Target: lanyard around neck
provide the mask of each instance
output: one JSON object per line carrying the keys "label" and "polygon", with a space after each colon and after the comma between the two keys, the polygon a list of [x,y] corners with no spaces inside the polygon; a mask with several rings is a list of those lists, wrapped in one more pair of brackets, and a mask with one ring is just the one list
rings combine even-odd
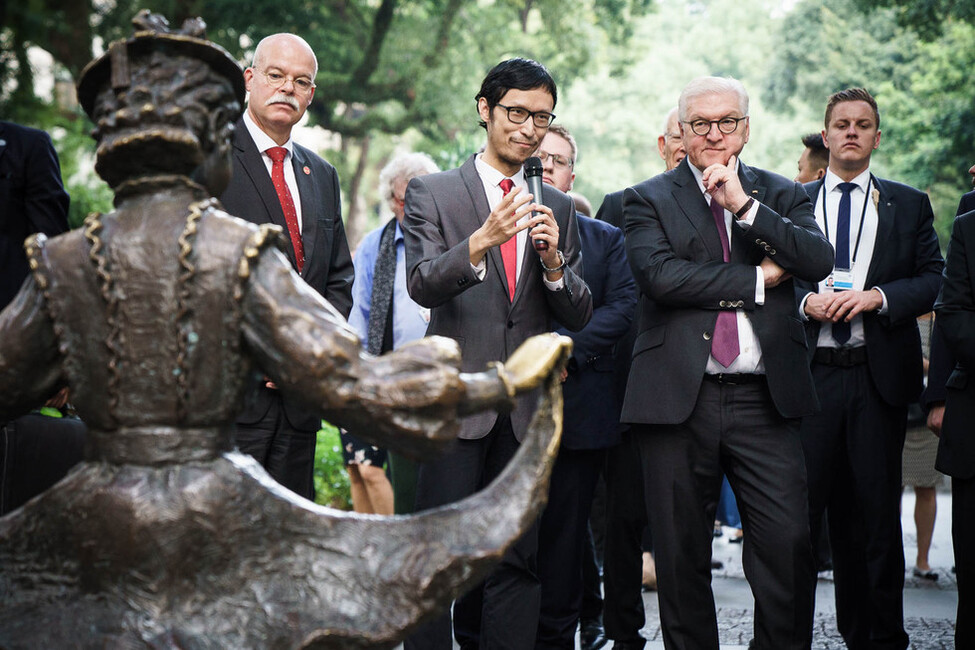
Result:
{"label": "lanyard around neck", "polygon": [[[867,205],[870,196],[870,192],[874,179],[872,174],[870,174],[867,187],[865,192],[856,241],[850,261],[851,269],[856,260],[861,240]],[[822,204],[824,233],[828,241],[833,244],[835,249],[835,242],[831,241],[829,234],[828,217],[826,207],[826,196],[827,192],[824,181],[821,193],[822,197]]]}

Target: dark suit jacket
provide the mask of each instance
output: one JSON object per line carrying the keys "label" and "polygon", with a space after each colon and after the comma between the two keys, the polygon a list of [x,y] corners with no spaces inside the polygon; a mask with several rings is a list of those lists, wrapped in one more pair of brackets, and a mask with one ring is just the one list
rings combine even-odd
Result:
{"label": "dark suit jacket", "polygon": [[[946,396],[946,384],[957,363],[954,356],[950,351],[936,319],[932,332],[927,383],[921,395],[920,403],[926,413],[937,403],[945,404]],[[962,195],[956,214],[956,217],[975,209],[975,190]]]}
{"label": "dark suit jacket", "polygon": [[[872,311],[863,315],[864,333],[871,376],[882,398],[891,406],[905,406],[918,398],[923,386],[922,354],[916,318],[931,310],[939,288],[943,261],[933,223],[933,210],[926,194],[909,186],[887,180],[874,178],[875,186],[879,191],[877,236],[865,284],[866,288],[879,287],[887,297],[889,311],[882,315]],[[816,345],[821,323],[810,319],[806,324],[811,356]],[[819,180],[804,186],[812,201],[817,201],[823,181]],[[796,295],[818,290],[817,284],[800,283]]]}
{"label": "dark suit jacket", "polygon": [[[627,381],[631,366],[633,348],[638,328],[638,321],[636,316],[642,311],[640,304],[642,297],[637,290],[637,303],[634,313],[634,317],[626,334],[617,342],[614,352],[614,357],[617,392],[621,400],[626,392]],[[606,194],[596,214],[596,219],[606,222],[621,229],[624,229],[623,210],[622,206],[624,190],[618,191]],[[620,423],[619,428],[622,430],[628,428],[628,425]],[[633,273],[628,270],[629,275]]]}
{"label": "dark suit jacket", "polygon": [[615,445],[620,441],[619,424],[622,395],[618,390],[615,374],[616,362],[613,353],[616,344],[629,329],[636,302],[636,287],[626,259],[622,231],[617,227],[577,214],[581,242],[585,263],[583,276],[592,294],[593,312],[590,322],[579,332],[559,331],[573,338],[574,345],[567,379],[563,385],[564,407],[564,422],[562,446],[569,449],[600,449]]}
{"label": "dark suit jacket", "polygon": [[19,290],[29,271],[23,245],[28,235],[39,232],[52,237],[68,230],[67,217],[70,199],[63,188],[58,158],[49,136],[43,131],[0,121],[0,310],[10,302]]}
{"label": "dark suit jacket", "polygon": [[[552,292],[544,286],[542,270],[536,253],[530,249],[523,257],[520,277],[513,301],[509,299],[500,250],[496,245],[486,253],[486,275],[481,282],[470,266],[469,237],[487,218],[491,211],[472,156],[459,168],[412,179],[407,187],[404,225],[408,288],[413,301],[432,310],[427,334],[447,336],[456,340],[461,347],[463,371],[483,370],[489,362],[505,360],[530,336],[552,330],[554,321],[575,332],[587,324],[592,314],[592,297],[582,277],[583,268],[575,210],[570,198],[551,186],[543,185],[542,202],[551,208],[560,230],[559,246],[568,264],[564,271],[564,288]],[[466,439],[478,439],[489,433],[497,417],[494,413],[482,413],[462,419],[459,437]],[[514,433],[520,441],[524,435],[534,409],[535,395],[529,394],[519,398],[511,417]]]}
{"label": "dark suit jacket", "polygon": [[975,189],[963,195],[960,201],[958,208],[956,212],[956,216],[975,210]]}
{"label": "dark suit jacket", "polygon": [[943,284],[936,306],[938,327],[943,334],[948,347],[957,362],[946,384],[947,393],[946,406],[936,465],[939,471],[957,478],[969,479],[975,476],[975,429],[972,424],[975,419],[975,378],[971,375],[975,366],[975,210],[956,218],[948,249]]}
{"label": "dark suit jacket", "polygon": [[[302,239],[306,261],[300,276],[336,308],[347,319],[352,305],[353,264],[341,216],[340,191],[337,173],[333,167],[313,152],[295,143],[292,157],[302,212]],[[279,200],[262,157],[241,118],[236,125],[233,140],[233,174],[230,184],[219,199],[228,213],[254,223],[272,223],[281,226],[287,235],[287,226]],[[237,421],[246,424],[258,421],[268,410],[272,395],[258,386],[248,398],[244,409]],[[295,429],[316,430],[320,427],[320,415],[308,412],[285,400],[285,412]],[[286,235],[288,256],[294,268],[297,262],[289,239]]]}
{"label": "dark suit jacket", "polygon": [[832,269],[833,252],[815,222],[809,199],[798,184],[772,173],[739,164],[739,177],[745,192],[761,203],[752,227],[745,229],[733,223],[730,263],[724,263],[718,230],[706,201],[685,159],[678,167],[625,190],[623,203],[627,256],[643,298],[639,307],[639,327],[622,415],[624,423],[675,424],[685,421],[693,411],[709,359],[712,333],[720,309],[745,309],[760,343],[768,385],[774,405],[783,417],[794,418],[813,412],[818,406],[807,361],[804,331],[796,309],[792,278],[766,291],[764,305],[755,305],[756,268],[767,255],[793,276],[816,282]]}

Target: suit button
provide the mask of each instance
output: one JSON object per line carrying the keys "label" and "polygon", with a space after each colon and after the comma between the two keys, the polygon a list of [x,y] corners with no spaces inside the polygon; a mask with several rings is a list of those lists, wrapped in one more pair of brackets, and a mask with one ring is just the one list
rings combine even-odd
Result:
{"label": "suit button", "polygon": [[734,306],[737,308],[739,308],[743,307],[743,301],[740,301],[740,300],[736,302]]}
{"label": "suit button", "polygon": [[507,323],[508,330],[509,329],[513,329],[514,327],[514,322],[509,320]]}
{"label": "suit button", "polygon": [[756,244],[761,245],[763,244],[762,240],[760,239],[756,239],[755,242]]}
{"label": "suit button", "polygon": [[708,341],[711,340],[711,333],[706,331],[706,332],[703,333],[703,339]]}
{"label": "suit button", "polygon": [[723,300],[722,299],[719,303],[719,307],[724,308],[728,307],[729,306],[727,301]]}
{"label": "suit button", "polygon": [[457,281],[458,286],[463,286],[466,284],[466,280],[467,279],[463,278]]}
{"label": "suit button", "polygon": [[769,248],[768,252],[769,252],[770,255],[774,255],[776,254],[776,250],[773,248]]}

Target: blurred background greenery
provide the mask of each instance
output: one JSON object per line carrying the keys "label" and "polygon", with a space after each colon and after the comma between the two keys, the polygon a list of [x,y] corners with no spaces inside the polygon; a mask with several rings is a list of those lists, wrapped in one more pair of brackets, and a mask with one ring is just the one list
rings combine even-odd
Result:
{"label": "blurred background greenery", "polygon": [[[112,41],[130,34],[130,19],[143,7],[167,16],[175,26],[191,15],[204,18],[210,37],[247,65],[257,40],[270,33],[289,30],[305,37],[316,51],[320,65],[315,98],[295,139],[319,152],[339,169],[350,245],[388,216],[376,189],[378,172],[392,154],[405,149],[426,151],[444,168],[456,166],[483,144],[473,99],[484,73],[498,61],[513,56],[533,57],[548,66],[559,84],[558,120],[574,133],[580,146],[575,189],[598,207],[603,195],[664,171],[655,146],[664,118],[688,80],[702,74],[730,75],[741,79],[750,93],[751,139],[742,156],[746,162],[793,177],[803,134],[821,130],[827,95],[853,85],[865,86],[877,97],[881,110],[882,143],[872,162],[875,173],[927,190],[935,207],[937,229],[945,244],[959,196],[971,187],[966,171],[975,160],[975,100],[970,81],[975,65],[975,2],[968,0],[498,0],[22,0],[0,3],[0,117],[50,131],[60,155],[65,183],[72,198],[71,221],[76,227],[88,212],[110,210],[112,193],[93,173],[94,145],[88,134],[92,126],[74,101],[74,82],[84,65]],[[320,502],[343,507],[348,488],[334,428],[321,432],[316,483]]]}

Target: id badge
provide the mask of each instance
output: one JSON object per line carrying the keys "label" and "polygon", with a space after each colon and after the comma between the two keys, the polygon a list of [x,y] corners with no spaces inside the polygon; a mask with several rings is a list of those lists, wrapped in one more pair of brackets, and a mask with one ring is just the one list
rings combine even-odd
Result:
{"label": "id badge", "polygon": [[843,269],[835,268],[830,276],[826,279],[826,286],[835,291],[853,290],[853,269]]}

